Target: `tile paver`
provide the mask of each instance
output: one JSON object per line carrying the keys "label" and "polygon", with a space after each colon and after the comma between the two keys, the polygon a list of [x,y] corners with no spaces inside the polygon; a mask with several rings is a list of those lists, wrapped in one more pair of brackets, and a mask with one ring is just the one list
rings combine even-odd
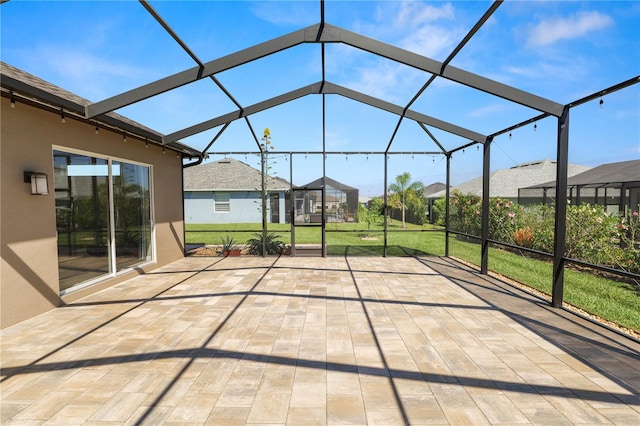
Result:
{"label": "tile paver", "polygon": [[1,424],[280,424],[284,425],[401,424],[640,424],[640,344],[569,313],[553,309],[531,295],[444,258],[207,258],[184,259],[2,331]]}

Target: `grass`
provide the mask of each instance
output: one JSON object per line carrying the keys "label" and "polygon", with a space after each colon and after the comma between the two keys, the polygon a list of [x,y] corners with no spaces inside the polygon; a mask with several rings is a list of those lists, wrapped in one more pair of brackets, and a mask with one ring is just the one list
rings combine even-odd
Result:
{"label": "grass", "polygon": [[[585,311],[626,328],[640,332],[640,287],[586,272],[567,269],[565,270],[564,301]],[[491,246],[489,250],[489,269],[548,295],[552,292],[552,262],[527,257]],[[366,224],[350,223],[342,224],[328,223],[325,229],[328,255],[353,256],[362,255],[383,256],[384,236],[381,224],[367,231]],[[428,225],[422,226],[407,224],[407,229],[403,230],[399,222],[395,221],[388,226],[387,256],[444,256],[444,233],[441,228]],[[219,244],[222,237],[231,236],[241,245],[256,232],[261,232],[261,224],[187,225],[186,243]],[[449,255],[479,266],[481,254],[479,244],[459,240],[452,236],[449,241]],[[296,227],[296,242],[301,243],[321,243],[321,227]],[[277,233],[286,244],[291,243],[290,224],[268,224],[268,231]],[[371,238],[363,239],[367,235]]]}
{"label": "grass", "polygon": [[[565,268],[564,279],[564,302],[574,306],[586,312],[637,332],[640,332],[640,286],[594,274]],[[495,248],[489,248],[489,270],[519,282],[550,296],[552,292],[553,270],[552,262],[522,256],[515,253]],[[480,265],[480,245],[450,238],[450,255],[459,258],[476,265]]]}

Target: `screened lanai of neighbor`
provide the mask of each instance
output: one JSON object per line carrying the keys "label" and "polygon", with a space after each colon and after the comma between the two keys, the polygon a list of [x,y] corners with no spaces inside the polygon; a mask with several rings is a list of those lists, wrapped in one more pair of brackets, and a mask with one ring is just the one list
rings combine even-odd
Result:
{"label": "screened lanai of neighbor", "polygon": [[[2,101],[1,216],[3,361],[3,422],[81,420],[145,423],[174,421],[301,424],[305,413],[318,424],[596,423],[635,424],[640,417],[638,338],[640,331],[640,245],[638,174],[640,130],[640,13],[635,2],[338,2],[334,1],[234,2],[167,2],[143,0],[112,5],[107,2],[3,2],[0,76]],[[56,334],[66,319],[82,325],[68,340]],[[78,392],[45,387],[54,372]],[[124,379],[109,396],[97,388],[117,376]],[[446,404],[452,382],[465,411]],[[242,247],[240,258],[222,257],[224,244]],[[31,374],[42,387],[33,395],[23,382]],[[480,394],[510,393],[495,406]],[[497,329],[514,339],[519,356],[510,357],[508,342]],[[46,409],[47,392],[64,402],[55,409]],[[451,190],[471,180],[479,192]],[[276,366],[287,376],[270,379],[267,369]],[[425,190],[443,183],[444,190],[424,198]],[[530,394],[540,398],[537,412],[525,400]],[[483,355],[493,359],[501,374],[484,364]],[[535,381],[541,370],[549,374],[549,383]],[[527,165],[544,165],[546,178]],[[560,361],[568,376],[548,366]],[[504,177],[516,169],[519,183]],[[139,377],[141,362],[151,369]],[[502,377],[506,368],[518,377]],[[441,314],[429,321],[432,308]]]}

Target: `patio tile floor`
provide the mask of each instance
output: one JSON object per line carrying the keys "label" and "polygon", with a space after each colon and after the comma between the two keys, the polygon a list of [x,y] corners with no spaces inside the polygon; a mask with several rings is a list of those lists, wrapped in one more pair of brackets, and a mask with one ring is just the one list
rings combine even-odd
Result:
{"label": "patio tile floor", "polygon": [[640,344],[568,312],[550,308],[547,303],[495,279],[481,275],[447,258],[421,258],[339,257],[317,258],[215,258],[189,257],[1,331],[1,424],[25,424],[190,424],[370,425],[485,424],[640,424]]}

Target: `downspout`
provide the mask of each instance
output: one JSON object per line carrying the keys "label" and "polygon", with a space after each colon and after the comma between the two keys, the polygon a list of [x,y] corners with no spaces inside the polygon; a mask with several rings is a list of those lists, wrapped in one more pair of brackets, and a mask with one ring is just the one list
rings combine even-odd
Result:
{"label": "downspout", "polygon": [[200,164],[204,161],[204,156],[200,156],[195,162],[184,164],[182,166],[183,169],[190,167],[196,166]]}

